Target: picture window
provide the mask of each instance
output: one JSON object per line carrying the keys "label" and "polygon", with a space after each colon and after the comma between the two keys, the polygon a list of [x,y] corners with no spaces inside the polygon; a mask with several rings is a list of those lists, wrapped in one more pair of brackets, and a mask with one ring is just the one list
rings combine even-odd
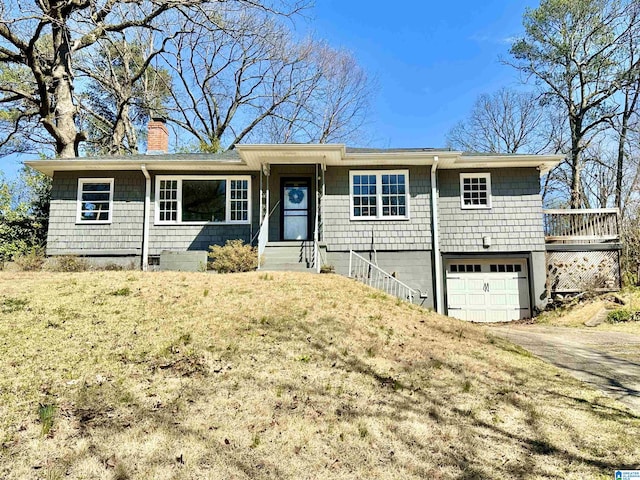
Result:
{"label": "picture window", "polygon": [[156,183],[156,223],[162,224],[181,223],[250,223],[250,178],[245,176],[239,177],[205,176],[188,176],[176,177],[158,176]]}

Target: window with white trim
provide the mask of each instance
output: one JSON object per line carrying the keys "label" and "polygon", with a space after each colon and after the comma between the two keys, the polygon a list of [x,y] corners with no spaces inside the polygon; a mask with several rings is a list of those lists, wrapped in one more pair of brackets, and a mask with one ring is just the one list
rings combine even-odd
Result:
{"label": "window with white trim", "polygon": [[409,219],[409,175],[408,170],[387,171],[383,170],[375,170],[371,171],[350,171],[350,196],[351,220],[400,219]]}
{"label": "window with white trim", "polygon": [[156,176],[155,220],[156,224],[167,224],[190,223],[196,224],[215,223],[250,223],[250,176]]}
{"label": "window with white trim", "polygon": [[487,209],[491,208],[491,182],[490,173],[460,173],[461,208],[466,209]]}
{"label": "window with white trim", "polygon": [[106,224],[111,223],[112,219],[114,178],[78,178],[78,184],[77,207],[77,215],[76,219],[77,223]]}

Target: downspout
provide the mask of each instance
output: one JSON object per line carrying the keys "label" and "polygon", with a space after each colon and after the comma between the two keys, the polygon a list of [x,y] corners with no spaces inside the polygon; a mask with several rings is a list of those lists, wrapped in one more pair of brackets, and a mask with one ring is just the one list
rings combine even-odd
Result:
{"label": "downspout", "polygon": [[321,268],[319,260],[319,209],[320,207],[319,174],[318,164],[316,162],[315,167],[315,192],[316,196],[315,205],[314,236],[314,246],[313,250],[314,258],[313,260],[316,271],[316,273],[320,273]]}
{"label": "downspout", "polygon": [[432,211],[432,241],[434,257],[435,291],[435,296],[434,301],[437,313],[444,314],[443,310],[442,281],[442,269],[439,242],[438,211],[438,205],[437,198],[438,194],[437,177],[438,156],[434,156],[433,162],[431,168],[431,189]]}
{"label": "downspout", "polygon": [[149,239],[149,231],[150,229],[149,224],[150,202],[151,182],[151,178],[145,164],[141,164],[141,170],[145,177],[145,196],[143,220],[144,224],[143,230],[142,251],[142,271],[148,271]]}

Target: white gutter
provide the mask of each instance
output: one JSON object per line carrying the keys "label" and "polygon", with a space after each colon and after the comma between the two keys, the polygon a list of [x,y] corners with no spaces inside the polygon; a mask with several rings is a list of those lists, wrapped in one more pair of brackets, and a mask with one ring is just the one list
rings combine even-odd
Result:
{"label": "white gutter", "polygon": [[149,242],[150,218],[149,220],[150,205],[151,179],[145,164],[141,164],[141,170],[145,177],[145,197],[143,221],[144,225],[143,230],[142,253],[142,271],[148,271]]}
{"label": "white gutter", "polygon": [[431,168],[431,189],[432,211],[432,241],[434,257],[435,291],[434,301],[437,313],[444,314],[443,306],[442,285],[442,269],[439,242],[438,213],[438,207],[437,198],[438,192],[436,171],[438,166],[438,156],[434,156]]}

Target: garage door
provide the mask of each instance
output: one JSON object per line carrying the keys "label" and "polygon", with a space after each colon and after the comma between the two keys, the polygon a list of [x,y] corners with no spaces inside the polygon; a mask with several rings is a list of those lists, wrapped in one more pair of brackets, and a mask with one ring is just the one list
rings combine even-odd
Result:
{"label": "garage door", "polygon": [[503,322],[531,317],[529,291],[529,282],[525,259],[514,259],[466,260],[448,260],[446,267],[446,283],[448,311],[449,316],[464,320],[480,322]]}

